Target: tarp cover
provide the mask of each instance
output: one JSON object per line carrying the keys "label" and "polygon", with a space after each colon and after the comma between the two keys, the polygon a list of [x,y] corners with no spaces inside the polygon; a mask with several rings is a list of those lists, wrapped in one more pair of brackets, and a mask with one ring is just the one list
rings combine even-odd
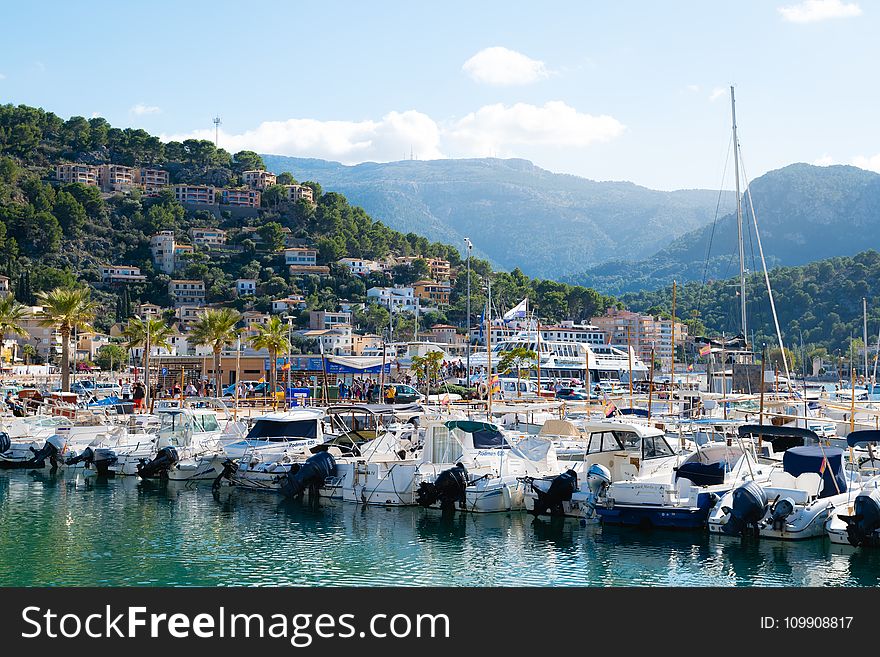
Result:
{"label": "tarp cover", "polygon": [[860,430],[851,432],[847,436],[847,446],[854,447],[861,444],[876,443],[880,443],[880,431],[876,430]]}
{"label": "tarp cover", "polygon": [[[818,497],[827,497],[846,492],[847,488],[844,475],[843,450],[839,448],[816,446],[793,447],[784,453],[783,464],[784,471],[796,477],[804,473],[817,473],[822,475],[824,485]],[[823,470],[823,461],[827,456],[828,464]]]}

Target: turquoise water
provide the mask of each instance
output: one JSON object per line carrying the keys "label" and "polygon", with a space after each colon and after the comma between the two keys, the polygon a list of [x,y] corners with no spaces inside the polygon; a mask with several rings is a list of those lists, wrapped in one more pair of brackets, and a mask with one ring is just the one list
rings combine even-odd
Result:
{"label": "turquoise water", "polygon": [[860,551],[819,540],[796,543],[744,541],[697,532],[678,533],[581,526],[576,519],[541,521],[524,514],[458,515],[447,521],[436,511],[371,507],[322,500],[319,506],[285,501],[272,494],[233,490],[214,498],[209,487],[136,481],[133,477],[102,481],[66,474],[4,472],[0,474],[0,585],[75,585],[264,586],[287,585],[413,585],[516,586],[520,585],[783,586],[876,586],[880,577],[880,550]]}

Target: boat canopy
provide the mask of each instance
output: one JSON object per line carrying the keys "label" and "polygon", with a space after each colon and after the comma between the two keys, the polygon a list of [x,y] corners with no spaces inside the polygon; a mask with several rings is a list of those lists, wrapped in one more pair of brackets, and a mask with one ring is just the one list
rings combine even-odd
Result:
{"label": "boat canopy", "polygon": [[848,491],[844,475],[843,454],[843,449],[832,447],[819,446],[794,447],[786,451],[783,460],[783,470],[795,477],[805,473],[817,473],[821,475],[824,484],[819,494],[820,499]]}
{"label": "boat canopy", "polygon": [[509,446],[506,441],[503,434],[498,426],[492,423],[466,420],[452,420],[444,423],[445,427],[451,430],[457,429],[465,433],[471,434],[474,448],[481,449],[507,447]]}
{"label": "boat canopy", "polygon": [[880,443],[880,431],[876,430],[857,430],[848,434],[846,438],[848,447],[854,447],[860,445],[872,443]]}

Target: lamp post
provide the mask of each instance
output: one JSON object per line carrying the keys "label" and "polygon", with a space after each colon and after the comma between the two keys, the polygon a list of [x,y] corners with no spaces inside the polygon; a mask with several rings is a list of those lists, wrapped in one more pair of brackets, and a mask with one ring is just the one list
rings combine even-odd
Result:
{"label": "lamp post", "polygon": [[287,316],[288,332],[288,346],[287,369],[287,379],[286,401],[288,409],[291,407],[291,400],[287,396],[292,395],[291,386],[291,375],[292,367],[291,363],[292,357],[292,329],[293,319],[290,315]]}
{"label": "lamp post", "polygon": [[466,359],[467,359],[466,366],[467,370],[465,380],[468,386],[470,382],[470,367],[471,339],[470,335],[471,319],[471,255],[473,244],[468,237],[464,238],[467,250],[467,303],[466,312],[467,316],[466,321],[467,352]]}

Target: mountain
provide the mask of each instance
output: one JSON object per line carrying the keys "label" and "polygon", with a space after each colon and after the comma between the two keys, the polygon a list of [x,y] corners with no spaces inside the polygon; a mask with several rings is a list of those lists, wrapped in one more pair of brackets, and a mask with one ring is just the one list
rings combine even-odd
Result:
{"label": "mountain", "polygon": [[[712,222],[720,193],[706,190],[655,191],[626,182],[598,182],[574,176],[549,172],[521,159],[469,159],[364,163],[352,167],[323,160],[261,155],[269,170],[279,173],[289,171],[298,180],[318,181],[325,189],[337,191],[392,228],[463,247],[465,236],[473,240],[475,252],[503,269],[521,268],[526,274],[556,279],[614,259],[638,260],[647,258],[679,236]],[[735,198],[729,193],[721,194],[722,209],[729,211]]]}
{"label": "mountain", "polygon": [[[805,164],[794,164],[768,173],[752,182],[750,189],[768,267],[779,265],[797,265],[834,256],[852,255],[869,248],[880,249],[880,175],[851,166],[818,167]],[[710,279],[724,278],[739,271],[736,215],[731,213],[719,220],[715,226],[708,225],[683,235],[652,256],[636,263],[621,260],[590,268],[564,280],[595,286],[608,294],[654,288],[671,283],[673,278],[682,281]],[[747,270],[761,271],[761,263],[747,195],[744,207],[744,236]]]}
{"label": "mountain", "polygon": [[[822,345],[832,352],[838,349],[845,351],[853,336],[860,341],[862,334],[862,298],[867,299],[869,344],[874,345],[880,325],[880,252],[868,250],[849,257],[835,257],[797,266],[773,268],[769,273],[775,303],[786,346],[797,351],[802,343],[806,346]],[[738,275],[735,279],[717,280],[704,286],[697,281],[678,286],[676,297],[676,317],[686,320],[696,319],[702,326],[694,327],[698,334],[707,328],[710,334],[737,334],[740,330]],[[749,323],[749,337],[760,348],[760,344],[776,345],[775,330],[763,274],[751,274],[747,281],[747,319]],[[621,300],[632,310],[666,315],[671,312],[671,285],[657,290],[625,294]]]}

